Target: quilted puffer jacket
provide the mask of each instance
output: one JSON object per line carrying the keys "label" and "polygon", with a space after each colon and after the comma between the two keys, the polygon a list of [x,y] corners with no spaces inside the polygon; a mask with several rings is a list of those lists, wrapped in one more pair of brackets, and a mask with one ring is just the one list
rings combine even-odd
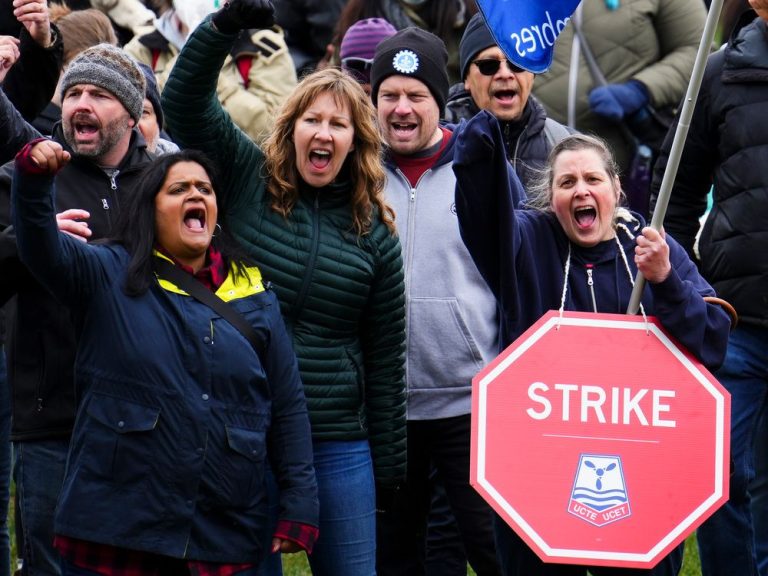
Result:
{"label": "quilted puffer jacket", "polygon": [[376,480],[384,486],[400,482],[405,472],[405,389],[404,374],[405,322],[404,288],[400,242],[377,216],[369,233],[358,237],[353,231],[348,182],[319,189],[306,186],[288,218],[272,211],[266,188],[263,151],[235,126],[216,98],[217,73],[237,36],[217,32],[207,19],[193,32],[180,54],[161,96],[168,126],[182,147],[199,149],[215,160],[221,169],[221,186],[217,193],[220,208],[227,211],[231,230],[258,264],[266,280],[272,282],[297,355],[315,440],[370,440]]}
{"label": "quilted puffer jacket", "polygon": [[[600,69],[608,83],[622,83],[631,80],[640,81],[648,90],[652,104],[658,108],[678,105],[685,93],[706,19],[705,6],[701,0],[620,0],[617,10],[609,9],[605,0],[583,0],[582,5],[582,29]],[[547,110],[548,116],[562,123],[567,123],[571,51],[574,43],[573,25],[569,25],[563,30],[556,43],[553,63],[548,72],[536,77],[533,92]],[[591,112],[588,103],[588,94],[596,86],[582,53],[579,58],[575,127],[580,132],[595,133],[608,140],[624,173],[626,173],[633,147],[621,133],[618,125]]]}

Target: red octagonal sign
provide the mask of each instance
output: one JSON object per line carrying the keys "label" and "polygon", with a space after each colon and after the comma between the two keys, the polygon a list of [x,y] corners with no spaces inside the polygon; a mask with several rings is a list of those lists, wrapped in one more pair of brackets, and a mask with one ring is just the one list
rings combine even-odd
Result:
{"label": "red octagonal sign", "polygon": [[473,379],[472,446],[471,483],[494,508],[545,562],[650,568],[726,501],[728,492],[730,396],[696,359],[677,345],[654,318],[566,312],[562,317],[554,310],[545,315]]}

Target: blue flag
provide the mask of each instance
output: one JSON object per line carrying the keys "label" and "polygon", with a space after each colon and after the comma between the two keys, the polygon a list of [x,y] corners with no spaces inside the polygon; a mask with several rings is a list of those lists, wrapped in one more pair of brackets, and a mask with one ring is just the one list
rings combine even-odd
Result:
{"label": "blue flag", "polygon": [[478,5],[498,45],[513,63],[531,72],[540,73],[547,71],[552,62],[555,40],[568,23],[580,0],[478,0]]}

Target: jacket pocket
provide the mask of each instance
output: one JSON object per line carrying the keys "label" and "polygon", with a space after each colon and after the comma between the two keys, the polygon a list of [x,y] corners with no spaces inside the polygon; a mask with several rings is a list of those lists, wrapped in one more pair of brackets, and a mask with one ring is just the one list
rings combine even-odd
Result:
{"label": "jacket pocket", "polygon": [[356,379],[358,400],[357,412],[360,429],[366,433],[368,430],[368,425],[365,382],[365,372],[363,366],[363,361],[362,352],[357,346],[354,350],[347,346],[345,350],[348,358],[353,368],[353,374]]}
{"label": "jacket pocket", "polygon": [[93,474],[120,484],[135,484],[145,479],[152,459],[152,432],[159,422],[160,408],[135,403],[124,399],[98,394],[92,394],[86,410],[88,418],[84,426],[83,434],[85,445],[82,456],[82,466]]}
{"label": "jacket pocket", "polygon": [[233,426],[226,426],[226,442],[228,447],[218,465],[213,466],[215,477],[213,485],[216,489],[214,497],[222,499],[217,505],[229,508],[249,508],[254,506],[264,498],[264,474],[267,463],[266,430],[266,420],[263,429],[242,428]]}
{"label": "jacket pocket", "polygon": [[[463,315],[457,298],[412,298],[409,305],[408,328],[407,376],[409,389],[422,388],[470,387],[472,378],[484,365],[483,357]],[[495,322],[495,318],[487,318],[487,323]]]}

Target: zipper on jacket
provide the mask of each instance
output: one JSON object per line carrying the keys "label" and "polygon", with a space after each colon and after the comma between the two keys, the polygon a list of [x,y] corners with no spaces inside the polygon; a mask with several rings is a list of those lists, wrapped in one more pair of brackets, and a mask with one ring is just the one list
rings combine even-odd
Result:
{"label": "zipper on jacket", "polygon": [[[104,170],[105,174],[109,177],[110,187],[113,193],[117,191],[118,187],[116,179],[120,172],[121,171],[117,169],[112,170]],[[107,219],[107,223],[110,231],[112,227],[112,223],[110,213],[111,208],[110,203],[110,198],[106,197],[101,198],[102,207],[105,212]]]}
{"label": "zipper on jacket", "polygon": [[302,309],[308,293],[311,284],[310,280],[315,267],[319,248],[320,225],[319,220],[319,194],[316,193],[311,212],[312,214],[312,243],[308,260],[305,269],[305,273],[302,279],[302,283],[291,316],[290,321],[287,325],[288,332],[292,335],[296,321]]}
{"label": "zipper on jacket", "polygon": [[597,312],[596,300],[594,288],[593,269],[595,267],[591,264],[586,264],[587,280],[588,289],[589,289],[592,301],[593,310],[596,314]]}

